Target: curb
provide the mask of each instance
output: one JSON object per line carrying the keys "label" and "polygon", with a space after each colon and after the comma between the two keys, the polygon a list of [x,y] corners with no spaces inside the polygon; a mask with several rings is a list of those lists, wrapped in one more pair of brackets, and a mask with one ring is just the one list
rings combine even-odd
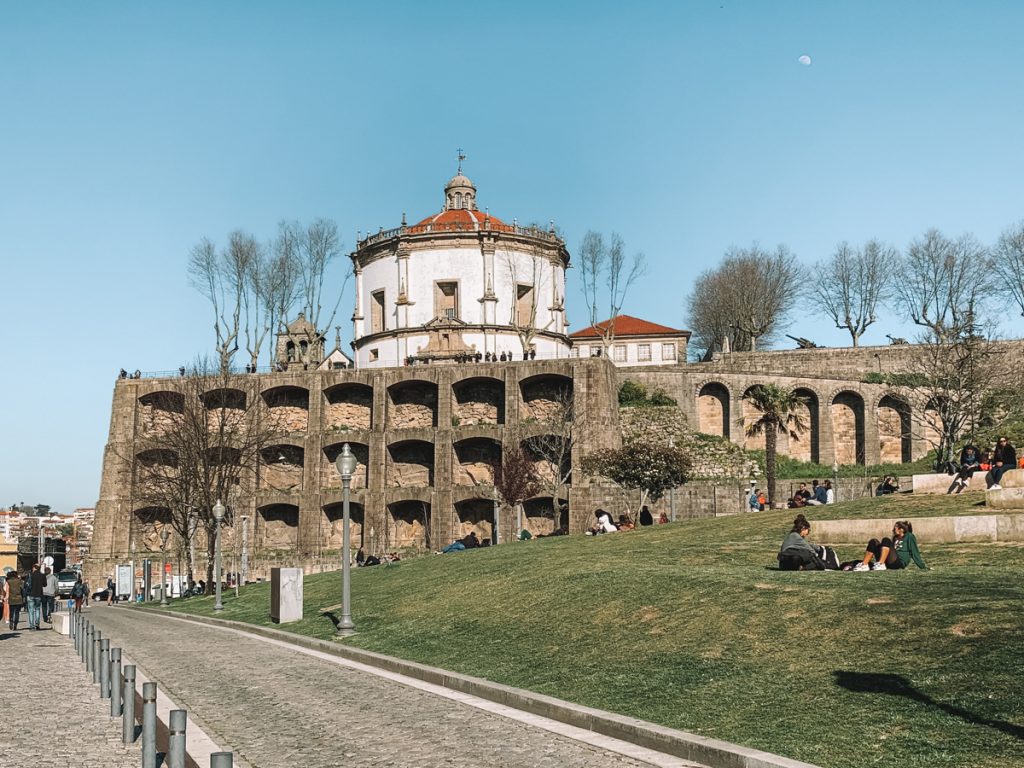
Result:
{"label": "curb", "polygon": [[552,697],[458,673],[280,630],[231,620],[177,613],[164,613],[144,608],[149,614],[233,629],[333,655],[433,684],[650,749],[714,768],[820,768],[814,765],[766,752],[633,718],[579,705]]}

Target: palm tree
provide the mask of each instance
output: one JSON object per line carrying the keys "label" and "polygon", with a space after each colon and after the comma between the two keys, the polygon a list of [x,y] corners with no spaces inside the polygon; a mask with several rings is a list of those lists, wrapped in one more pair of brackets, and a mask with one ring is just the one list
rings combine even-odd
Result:
{"label": "palm tree", "polygon": [[766,468],[769,508],[772,508],[776,493],[776,463],[778,434],[788,434],[791,439],[796,439],[809,428],[796,409],[806,407],[807,399],[775,384],[761,384],[753,387],[743,395],[743,400],[748,401],[762,416],[746,428],[746,436],[765,435]]}

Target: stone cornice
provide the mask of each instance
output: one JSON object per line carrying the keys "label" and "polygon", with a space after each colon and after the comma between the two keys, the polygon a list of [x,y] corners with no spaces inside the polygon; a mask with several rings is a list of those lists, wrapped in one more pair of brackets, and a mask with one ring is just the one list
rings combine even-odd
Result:
{"label": "stone cornice", "polygon": [[477,229],[410,231],[411,228],[402,227],[396,230],[367,238],[350,255],[356,270],[360,271],[373,262],[387,258],[407,258],[414,251],[451,247],[479,248],[493,252],[498,242],[519,245],[529,255],[543,256],[553,263],[558,264],[565,268],[569,267],[570,257],[564,242],[553,235],[546,237],[534,233],[539,231],[523,228],[512,231]]}

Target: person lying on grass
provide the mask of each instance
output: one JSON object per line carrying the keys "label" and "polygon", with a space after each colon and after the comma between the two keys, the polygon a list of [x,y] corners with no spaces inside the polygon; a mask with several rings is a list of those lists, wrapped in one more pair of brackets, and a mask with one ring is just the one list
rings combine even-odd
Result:
{"label": "person lying on grass", "polygon": [[912,531],[912,524],[908,521],[897,521],[892,528],[892,538],[872,539],[868,542],[863,560],[857,562],[844,564],[843,570],[865,571],[870,570],[890,570],[907,568],[912,561],[920,569],[927,570],[916,539]]}
{"label": "person lying on grass", "polygon": [[798,514],[794,520],[792,529],[785,539],[778,555],[779,569],[785,571],[808,570],[836,570],[838,566],[834,551],[830,553],[829,548],[812,545],[807,539],[811,527],[809,522],[803,514]]}

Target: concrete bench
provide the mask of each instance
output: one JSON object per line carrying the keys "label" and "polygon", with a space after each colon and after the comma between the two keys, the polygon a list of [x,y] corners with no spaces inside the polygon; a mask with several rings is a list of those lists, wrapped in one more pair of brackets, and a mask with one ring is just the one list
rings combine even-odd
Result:
{"label": "concrete bench", "polygon": [[[934,473],[930,474],[916,474],[912,476],[912,490],[914,494],[947,494],[951,488],[955,491],[954,482],[956,476],[943,473]],[[987,472],[979,470],[971,476],[966,491],[985,490],[987,486]]]}
{"label": "concrete bench", "polygon": [[70,635],[71,614],[61,612],[61,613],[54,612],[56,613],[51,614],[52,628],[55,632],[64,635]]}
{"label": "concrete bench", "polygon": [[[1019,514],[997,514],[908,518],[912,525],[916,537],[923,544],[973,542],[1015,542],[1024,541],[1024,503]],[[815,543],[828,544],[865,544],[872,538],[890,537],[893,525],[897,518],[879,519],[857,519],[816,521],[812,519],[812,538]],[[989,494],[1001,492],[989,490]],[[1024,489],[1012,489],[1021,491],[1024,495]]]}
{"label": "concrete bench", "polygon": [[[1002,489],[991,489],[986,491],[986,506],[995,510],[1017,510],[1024,514],[1024,487],[1010,487],[1002,486]],[[1008,472],[1007,475],[1012,474]]]}
{"label": "concrete bench", "polygon": [[1015,489],[1024,488],[1024,469],[1016,469],[1012,470],[1007,470],[1002,476],[999,483],[1003,489],[1013,488]]}

